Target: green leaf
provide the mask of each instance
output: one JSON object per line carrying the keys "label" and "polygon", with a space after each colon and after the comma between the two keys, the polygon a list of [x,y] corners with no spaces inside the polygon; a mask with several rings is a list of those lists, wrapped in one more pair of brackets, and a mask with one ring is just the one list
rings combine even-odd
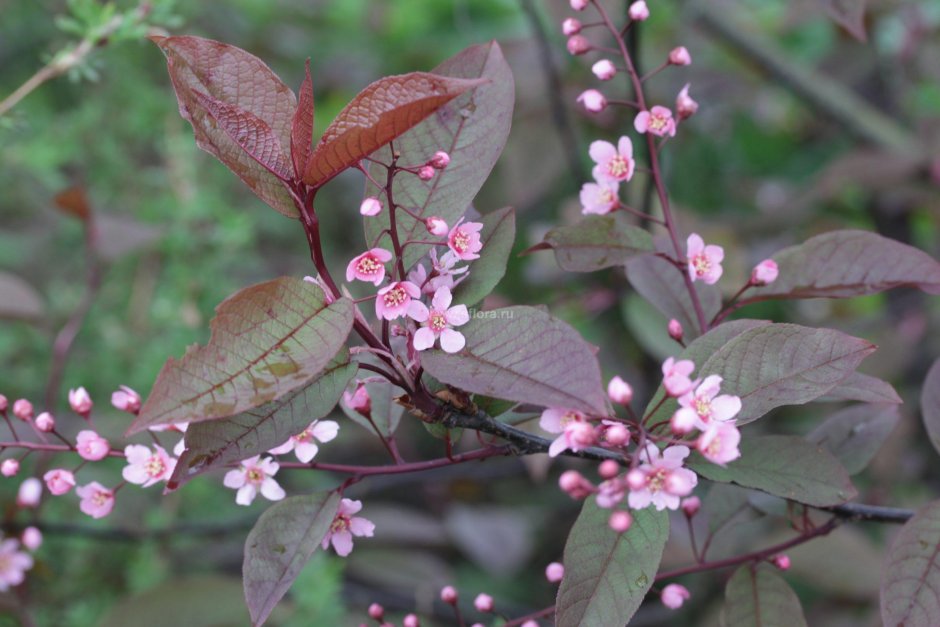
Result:
{"label": "green leaf", "polygon": [[198,474],[263,453],[284,443],[292,436],[300,433],[313,422],[328,415],[337,404],[348,383],[357,371],[356,365],[349,362],[348,350],[343,349],[316,379],[310,383],[260,407],[229,418],[193,424],[188,429],[185,436],[186,449],[178,460],[173,475],[167,483],[168,489],[177,489]]}
{"label": "green leaf", "polygon": [[243,567],[244,592],[253,626],[257,627],[264,623],[276,605],[289,589],[295,579],[328,532],[338,510],[341,497],[337,492],[290,497],[277,503],[264,512],[246,539]]}
{"label": "green leaf", "polygon": [[876,405],[865,404],[845,408],[829,417],[807,436],[808,441],[821,445],[834,455],[851,475],[861,472],[876,454],[895,427],[899,419],[899,413],[896,405]]}
{"label": "green leaf", "polygon": [[[393,181],[393,196],[396,202],[422,218],[439,216],[452,225],[465,214],[501,154],[509,133],[515,96],[512,72],[496,41],[470,47],[442,63],[432,71],[437,75],[466,79],[483,79],[487,82],[455,99],[395,141],[395,149],[400,152],[402,163],[411,164],[423,163],[439,150],[446,151],[452,159],[446,169],[439,171],[431,181],[423,182],[415,176],[399,175]],[[397,222],[400,241],[427,239],[425,223],[399,212]],[[383,211],[377,216],[364,220],[366,242],[374,242],[381,231],[389,228],[389,212]],[[409,269],[431,249],[425,245],[409,245],[404,254],[405,268]],[[387,179],[387,170],[375,163],[370,170],[372,177],[383,185]],[[388,147],[382,147],[372,156],[380,162],[390,163],[391,153]],[[383,236],[379,245],[391,251],[390,238]],[[365,195],[372,196],[379,192],[368,182]]]}
{"label": "green leaf", "polygon": [[937,359],[929,370],[923,386],[920,398],[922,418],[930,441],[936,450],[940,453],[940,359]]}
{"label": "green leaf", "polygon": [[560,587],[556,604],[556,626],[564,627],[625,625],[635,613],[653,584],[669,532],[669,519],[666,511],[656,511],[652,508],[632,511],[633,523],[626,533],[619,534],[611,529],[608,522],[612,510],[599,508],[592,496],[584,503],[582,510],[569,535],[564,552],[565,575]]}
{"label": "green leaf", "polygon": [[940,625],[940,501],[934,501],[922,507],[915,514],[902,528],[889,549],[883,569],[881,592],[881,615],[885,627],[911,627]]}
{"label": "green leaf", "polygon": [[721,627],[803,627],[807,625],[799,599],[787,583],[767,564],[745,564],[737,569],[725,587],[725,602],[721,614]]}
{"label": "green leaf", "polygon": [[458,329],[466,336],[466,347],[458,353],[450,354],[437,349],[421,352],[421,365],[433,376],[442,382],[473,393],[542,406],[570,408],[598,415],[607,415],[607,398],[601,380],[600,369],[592,347],[569,325],[536,308],[521,306],[480,312],[465,326]]}
{"label": "green leaf", "polygon": [[814,506],[830,506],[844,503],[858,495],[848,474],[835,457],[824,449],[797,436],[774,435],[756,436],[744,433],[740,445],[741,456],[724,467],[710,463],[697,454],[691,456],[687,466],[703,477],[712,481],[736,484],[743,487],[756,489],[783,498]]}
{"label": "green leaf", "polygon": [[354,306],[344,297],[328,305],[322,289],[298,278],[284,277],[242,289],[222,302],[210,324],[211,338],[205,347],[194,346],[179,360],[170,358],[163,367],[139,415],[128,430],[129,435],[155,425],[210,420],[232,416],[263,405],[307,384],[321,373],[342,348],[352,327]]}
{"label": "green leaf", "polygon": [[480,253],[480,258],[472,262],[468,275],[453,291],[454,302],[471,306],[482,300],[495,288],[504,275],[511,250],[515,240],[515,214],[513,209],[508,207],[489,213],[481,218],[483,227],[480,233],[483,247]]}
{"label": "green leaf", "polygon": [[573,225],[554,228],[546,234],[543,243],[533,248],[549,248],[554,251],[558,265],[564,270],[574,272],[591,272],[614,266],[622,265],[633,256],[654,251],[653,239],[647,231],[628,223],[626,216],[622,211],[601,216],[590,216]]}

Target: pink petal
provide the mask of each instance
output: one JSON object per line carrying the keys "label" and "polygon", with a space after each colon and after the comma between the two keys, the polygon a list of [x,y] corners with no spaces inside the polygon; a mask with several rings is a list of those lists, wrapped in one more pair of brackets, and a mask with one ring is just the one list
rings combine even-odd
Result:
{"label": "pink petal", "polygon": [[331,537],[331,541],[335,551],[340,556],[344,557],[349,555],[353,548],[353,541],[351,533],[348,531],[335,532]]}
{"label": "pink petal", "polygon": [[275,501],[283,499],[286,495],[285,491],[281,487],[273,478],[268,477],[263,480],[261,486],[261,492],[263,496],[269,500]]}
{"label": "pink petal", "polygon": [[632,159],[633,153],[633,147],[632,142],[628,136],[622,136],[618,142],[618,151],[620,155],[628,159]]}
{"label": "pink petal", "polygon": [[331,441],[337,437],[339,429],[339,425],[337,422],[330,420],[321,420],[316,423],[310,431],[313,437],[323,443]]}
{"label": "pink petal", "polygon": [[129,445],[125,447],[125,456],[129,464],[143,464],[151,455],[150,449],[142,445]]}
{"label": "pink petal", "polygon": [[634,126],[636,131],[640,133],[646,133],[648,127],[648,123],[650,115],[649,111],[641,111],[636,117],[634,121]]}
{"label": "pink petal", "polygon": [[563,433],[556,438],[552,443],[549,448],[548,453],[550,457],[555,457],[568,448],[568,444],[567,439],[565,434]]}
{"label": "pink petal", "polygon": [[274,455],[281,455],[286,454],[292,451],[295,447],[295,443],[293,439],[289,439],[288,441],[281,445],[275,448],[269,450],[268,453]]}
{"label": "pink petal", "polygon": [[445,321],[452,326],[461,326],[469,322],[470,318],[469,312],[466,305],[458,305],[445,311]]}
{"label": "pink petal", "polygon": [[224,477],[223,484],[226,488],[238,489],[245,485],[246,480],[246,476],[244,471],[240,469],[234,469],[227,472]]}
{"label": "pink petal", "polygon": [[355,500],[344,498],[341,502],[338,512],[344,515],[351,516],[362,510],[362,502],[359,500]]}
{"label": "pink petal", "polygon": [[415,332],[413,342],[414,349],[420,351],[430,348],[434,345],[436,338],[432,330],[427,327],[422,327]]}
{"label": "pink petal", "polygon": [[446,311],[450,306],[452,299],[452,295],[450,289],[446,287],[442,287],[437,289],[432,299],[432,305],[435,310],[440,311]]}
{"label": "pink petal", "polygon": [[687,239],[687,257],[690,259],[702,253],[704,249],[704,241],[697,233],[691,233]]}
{"label": "pink petal", "polygon": [[409,305],[408,316],[417,322],[424,322],[428,320],[430,312],[426,305],[419,301],[415,300]]}
{"label": "pink petal", "polygon": [[719,263],[723,260],[724,256],[724,252],[723,247],[716,245],[709,245],[704,248],[704,252],[707,258],[713,263]]}
{"label": "pink petal", "polygon": [[369,252],[383,263],[391,260],[393,256],[391,252],[381,248],[372,248]]}
{"label": "pink petal", "polygon": [[355,278],[355,271],[356,267],[359,257],[356,257],[351,260],[347,266],[346,273],[346,282],[352,282]]}
{"label": "pink petal", "polygon": [[441,348],[448,353],[456,353],[463,349],[466,343],[465,336],[461,333],[452,329],[444,329],[441,333]]}
{"label": "pink petal", "polygon": [[563,430],[562,419],[566,411],[563,409],[550,408],[543,411],[540,418],[539,424],[541,428],[550,433],[559,433]]}
{"label": "pink petal", "polygon": [[735,416],[740,412],[742,405],[740,397],[729,395],[722,395],[712,400],[711,405],[714,420],[723,421],[729,420]]}
{"label": "pink petal", "polygon": [[361,537],[372,537],[374,533],[375,525],[367,519],[360,517],[354,517],[350,519],[350,530],[353,535]]}
{"label": "pink petal", "polygon": [[612,143],[601,140],[591,142],[589,149],[589,154],[592,160],[599,164],[604,164],[617,154],[617,150]]}
{"label": "pink petal", "polygon": [[122,475],[125,480],[131,483],[139,485],[146,483],[150,478],[143,466],[134,464],[126,466],[122,469]]}
{"label": "pink petal", "polygon": [[308,463],[315,457],[318,452],[318,447],[315,443],[309,442],[304,442],[296,444],[294,451],[298,460],[304,463]]}
{"label": "pink petal", "polygon": [[255,486],[250,484],[245,484],[237,492],[236,499],[236,503],[240,505],[247,506],[251,504],[257,495],[257,490]]}

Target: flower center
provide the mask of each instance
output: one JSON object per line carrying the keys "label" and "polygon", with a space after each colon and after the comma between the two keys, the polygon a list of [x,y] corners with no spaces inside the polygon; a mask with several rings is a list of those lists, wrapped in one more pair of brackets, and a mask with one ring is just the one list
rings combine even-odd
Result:
{"label": "flower center", "polygon": [[344,531],[348,530],[350,526],[350,522],[349,517],[343,514],[338,514],[331,525],[331,532],[335,533]]}
{"label": "flower center", "polygon": [[377,274],[383,266],[373,255],[368,255],[361,258],[356,265],[357,270],[360,274],[369,275]]}
{"label": "flower center", "polygon": [[254,483],[261,483],[264,478],[264,473],[258,469],[252,468],[247,471],[247,478],[249,482]]}
{"label": "flower center", "polygon": [[629,169],[629,163],[626,158],[620,155],[617,155],[610,159],[607,165],[608,173],[611,176],[617,179],[624,179],[628,175]]}
{"label": "flower center", "polygon": [[108,502],[110,494],[106,492],[100,491],[96,491],[91,499],[94,505],[99,507],[104,506]]}
{"label": "flower center", "polygon": [[446,320],[442,312],[435,311],[431,311],[429,318],[429,327],[434,331],[439,333],[440,331],[444,330],[447,326]]}
{"label": "flower center", "polygon": [[721,451],[721,435],[716,435],[707,446],[705,453],[713,456],[717,456]]}
{"label": "flower center", "polygon": [[452,242],[454,249],[461,253],[466,252],[469,246],[470,239],[467,233],[460,229],[458,229],[453,237]]}
{"label": "flower center", "polygon": [[702,277],[711,269],[711,261],[704,255],[700,254],[692,258],[692,266],[697,276]]}
{"label": "flower center", "polygon": [[407,293],[404,288],[399,285],[390,290],[383,296],[384,304],[388,307],[396,307],[402,304],[407,299]]}
{"label": "flower center", "polygon": [[666,118],[661,115],[651,115],[649,121],[649,128],[656,131],[661,131],[666,127],[667,123]]}
{"label": "flower center", "polygon": [[666,469],[658,469],[648,476],[647,487],[651,493],[656,493],[663,490],[666,478]]}
{"label": "flower center", "polygon": [[151,478],[157,478],[163,475],[166,469],[166,467],[162,459],[158,455],[154,455],[149,458],[145,464],[145,471]]}
{"label": "flower center", "polygon": [[697,414],[706,422],[711,418],[712,410],[710,401],[704,398],[696,397],[693,402],[693,405]]}
{"label": "flower center", "polygon": [[570,411],[565,413],[562,417],[560,421],[562,427],[566,427],[571,424],[576,422],[580,422],[580,415],[576,412]]}

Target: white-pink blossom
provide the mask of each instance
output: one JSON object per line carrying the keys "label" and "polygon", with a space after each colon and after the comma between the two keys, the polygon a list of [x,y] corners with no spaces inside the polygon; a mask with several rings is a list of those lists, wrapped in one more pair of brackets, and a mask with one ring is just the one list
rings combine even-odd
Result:
{"label": "white-pink blossom", "polygon": [[31,402],[26,399],[22,398],[16,400],[13,404],[13,408],[12,410],[14,415],[21,420],[27,422],[32,419],[34,412],[34,408]]}
{"label": "white-pink blossom", "polygon": [[449,230],[447,222],[442,218],[438,216],[431,216],[425,219],[425,226],[429,234],[437,236],[443,236],[447,234]]}
{"label": "white-pink blossom", "polygon": [[676,100],[676,111],[679,119],[682,120],[689,118],[697,112],[699,105],[689,94],[690,84],[686,84],[678,94]]}
{"label": "white-pink blossom", "polygon": [[546,567],[545,576],[548,581],[552,583],[560,582],[564,576],[564,565],[558,562],[552,562]]}
{"label": "white-pink blossom", "polygon": [[681,497],[689,495],[697,483],[697,475],[692,471],[682,467],[683,462],[690,452],[689,448],[682,445],[670,446],[661,452],[654,444],[650,443],[639,453],[642,463],[628,474],[627,480],[630,488],[628,503],[632,509],[642,509],[652,504],[658,510],[679,508]]}
{"label": "white-pink blossom", "polygon": [[50,493],[57,496],[63,495],[69,492],[75,485],[75,479],[74,475],[71,471],[64,469],[58,468],[47,471],[42,477]]}
{"label": "white-pink blossom", "polygon": [[29,526],[24,529],[21,535],[21,542],[25,548],[31,551],[36,551],[42,546],[43,538],[41,531],[37,527]]}
{"label": "white-pink blossom", "polygon": [[607,99],[602,93],[595,89],[588,89],[581,93],[577,98],[577,102],[581,103],[588,112],[597,113],[601,112],[607,107],[608,103]]}
{"label": "white-pink blossom", "polygon": [[124,385],[120,385],[118,390],[112,393],[111,402],[114,407],[119,410],[134,414],[138,412],[141,406],[141,397],[136,391],[129,387]]}
{"label": "white-pink blossom", "polygon": [[90,461],[97,461],[102,459],[108,455],[110,451],[110,444],[106,439],[100,436],[94,430],[82,430],[77,435],[76,449],[79,455],[84,459]]}
{"label": "white-pink blossom", "polygon": [[596,444],[596,436],[594,427],[590,424],[585,414],[577,410],[562,408],[548,408],[542,412],[539,423],[541,428],[550,433],[560,434],[551,444],[548,451],[549,457],[555,457],[565,450],[579,451]]}
{"label": "white-pink blossom", "polygon": [[87,391],[83,386],[76,389],[70,389],[68,395],[68,400],[73,411],[84,417],[88,416],[93,406],[93,403]]}
{"label": "white-pink blossom", "polygon": [[408,315],[424,325],[416,331],[413,340],[413,346],[418,352],[432,347],[439,337],[442,350],[446,352],[453,353],[459,352],[464,346],[466,342],[464,335],[451,327],[460,327],[470,320],[469,312],[466,306],[462,304],[451,307],[452,297],[450,289],[446,287],[440,287],[434,294],[430,309],[418,300],[413,301]]}
{"label": "white-pink blossom", "polygon": [[669,63],[673,65],[684,66],[690,65],[692,61],[689,51],[682,45],[671,50],[668,56]]}
{"label": "white-pink blossom", "polygon": [[13,458],[7,458],[0,465],[0,474],[6,477],[12,477],[19,473],[20,465],[19,461]]}
{"label": "white-pink blossom", "polygon": [[771,259],[765,259],[755,266],[752,271],[750,282],[756,286],[763,286],[772,283],[777,279],[779,272],[777,263]]}
{"label": "white-pink blossom", "polygon": [[441,170],[445,169],[450,163],[451,159],[450,155],[445,151],[437,151],[427,163],[427,164],[436,169]]}
{"label": "white-pink blossom", "polygon": [[223,483],[227,488],[237,489],[236,504],[247,506],[251,504],[259,492],[268,500],[277,501],[285,498],[285,492],[273,477],[279,471],[279,465],[269,457],[261,459],[259,454],[241,462],[238,468],[228,471],[224,478]]}
{"label": "white-pink blossom", "polygon": [[689,377],[696,367],[693,362],[689,360],[680,360],[670,357],[663,364],[662,368],[664,388],[669,396],[676,397],[681,396],[693,388],[693,382]]}
{"label": "white-pink blossom", "polygon": [[740,398],[736,396],[727,394],[719,395],[722,378],[717,375],[709,375],[694,391],[690,391],[677,398],[680,406],[675,415],[676,420],[684,424],[690,424],[695,428],[702,430],[713,422],[722,422],[731,420],[740,412],[742,405]]}
{"label": "white-pink blossom", "polygon": [[740,457],[739,445],[741,437],[740,432],[733,421],[721,422],[716,421],[709,424],[696,441],[696,448],[705,458],[711,462],[722,466]]}
{"label": "white-pink blossom", "polygon": [[607,388],[608,398],[614,403],[622,405],[629,405],[633,397],[633,391],[631,386],[619,376],[614,376],[609,382]]}
{"label": "white-pink blossom", "polygon": [[650,13],[646,2],[642,0],[638,0],[630,5],[628,9],[628,14],[631,19],[637,21],[644,21],[649,17]]}
{"label": "white-pink blossom", "polygon": [[128,465],[123,468],[122,473],[123,478],[130,483],[145,487],[149,487],[161,481],[166,481],[173,473],[177,460],[168,455],[164,448],[155,444],[153,450],[144,445],[127,445],[124,450]]}
{"label": "white-pink blossom", "polygon": [[606,181],[598,183],[585,183],[582,187],[579,196],[580,202],[582,206],[582,214],[587,215],[595,214],[602,215],[609,213],[619,206],[619,198],[618,194],[619,184],[617,181]]}
{"label": "white-pink blossom", "polygon": [[375,525],[366,518],[354,516],[362,509],[361,501],[343,498],[336,515],[327,534],[323,540],[321,545],[324,550],[331,544],[338,555],[345,557],[349,555],[353,548],[353,537],[373,537]]}
{"label": "white-pink blossom", "polygon": [[20,542],[15,539],[7,539],[0,542],[0,591],[4,592],[22,583],[25,578],[25,572],[31,569],[34,563],[32,556],[20,550]]}
{"label": "white-pink blossom", "polygon": [[569,37],[566,44],[567,49],[569,53],[576,56],[585,54],[593,48],[590,43],[586,38],[579,34],[576,34]]}
{"label": "white-pink blossom", "polygon": [[96,481],[76,488],[76,492],[80,499],[80,510],[87,515],[97,519],[105,517],[110,514],[113,509],[115,501],[114,492]]}
{"label": "white-pink blossom", "polygon": [[302,432],[292,437],[284,444],[267,452],[273,455],[281,455],[286,454],[293,450],[298,460],[304,463],[308,463],[317,455],[319,448],[317,442],[326,443],[336,438],[339,430],[339,424],[331,420],[317,420],[312,423]]}
{"label": "white-pink blossom", "polygon": [[371,416],[371,398],[366,386],[363,382],[358,382],[353,392],[344,391],[343,396],[343,403],[350,409],[364,416]]}
{"label": "white-pink blossom", "polygon": [[565,36],[569,36],[577,34],[581,31],[582,25],[578,19],[569,17],[563,20],[562,25],[562,32]]}
{"label": "white-pink blossom", "polygon": [[632,525],[633,519],[630,513],[624,510],[614,511],[610,516],[608,522],[611,529],[618,533],[625,533],[630,527]]}
{"label": "white-pink blossom", "polygon": [[42,494],[43,486],[42,482],[36,477],[28,477],[19,486],[17,497],[17,505],[22,508],[34,508],[38,506],[40,502]]}
{"label": "white-pink blossom", "polygon": [[692,281],[700,280],[710,285],[716,283],[720,278],[723,272],[721,264],[725,255],[722,247],[717,245],[705,245],[700,235],[693,233],[687,237],[687,246],[688,272]]}
{"label": "white-pink blossom", "polygon": [[375,302],[375,311],[378,318],[390,321],[406,315],[413,299],[421,297],[421,289],[409,280],[392,283],[378,291]]}
{"label": "white-pink blossom", "polygon": [[610,142],[599,140],[592,142],[589,148],[589,155],[596,164],[592,172],[593,176],[599,183],[628,181],[632,178],[635,168],[635,162],[633,158],[633,146],[629,137],[623,136],[619,139],[616,147]]}
{"label": "white-pink blossom", "polygon": [[365,198],[360,205],[360,214],[364,216],[376,216],[382,211],[382,203],[378,198],[370,196]]}
{"label": "white-pink blossom", "polygon": [[677,584],[670,584],[665,586],[661,594],[661,601],[667,608],[675,610],[680,608],[690,597],[690,593],[684,586]]}
{"label": "white-pink blossom", "polygon": [[645,110],[638,113],[634,121],[634,126],[637,132],[642,134],[647,133],[662,137],[667,135],[671,137],[675,136],[676,130],[675,120],[670,109],[659,105],[655,105],[649,110]]}
{"label": "white-pink blossom", "polygon": [[41,412],[35,419],[34,423],[37,429],[42,432],[52,432],[55,428],[55,418],[48,412]]}
{"label": "white-pink blossom", "polygon": [[392,253],[382,248],[374,248],[357,256],[350,261],[347,267],[346,274],[346,279],[349,283],[354,280],[358,280],[366,282],[370,282],[377,286],[384,280],[385,274],[385,268],[384,264],[392,259]]}
{"label": "white-pink blossom", "polygon": [[447,242],[448,246],[457,259],[464,260],[473,260],[479,258],[479,252],[483,246],[480,236],[480,232],[483,228],[483,224],[478,222],[468,222],[464,223],[464,218],[461,218],[449,232]]}
{"label": "white-pink blossom", "polygon": [[589,0],[569,0],[570,5],[573,10],[578,11],[582,11],[589,5]]}
{"label": "white-pink blossom", "polygon": [[617,72],[615,65],[608,59],[602,59],[592,64],[592,72],[600,81],[607,81],[613,79]]}

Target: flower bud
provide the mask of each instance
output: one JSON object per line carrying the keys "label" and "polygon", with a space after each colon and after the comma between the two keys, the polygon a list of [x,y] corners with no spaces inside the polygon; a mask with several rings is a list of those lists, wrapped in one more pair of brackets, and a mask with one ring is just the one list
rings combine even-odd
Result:
{"label": "flower bud", "polygon": [[668,62],[673,65],[686,66],[691,64],[691,57],[689,51],[683,46],[679,46],[670,51],[668,58]]}
{"label": "flower bud", "polygon": [[630,437],[630,433],[626,426],[618,424],[607,428],[604,435],[606,441],[613,446],[621,446],[629,441]]}
{"label": "flower bud", "polygon": [[628,10],[628,14],[631,19],[637,21],[645,21],[649,16],[649,10],[646,1],[640,0],[631,4]]}
{"label": "flower bud", "polygon": [[35,551],[41,546],[43,539],[40,530],[33,526],[25,528],[21,537],[21,541],[24,547],[31,551]]}
{"label": "flower bud", "polygon": [[567,41],[567,49],[570,54],[575,56],[582,55],[590,51],[592,47],[589,41],[581,35],[572,35]]}
{"label": "flower bud", "polygon": [[382,209],[382,205],[378,198],[374,197],[367,197],[362,202],[360,206],[360,214],[364,216],[374,216],[379,214]]}
{"label": "flower bud", "polygon": [[627,405],[632,401],[633,395],[632,387],[628,384],[619,376],[615,376],[610,381],[607,388],[608,398],[614,403],[623,405]]}
{"label": "flower bud", "polygon": [[779,569],[783,571],[788,570],[791,566],[791,561],[788,555],[784,554],[779,554],[772,559],[773,564]]}
{"label": "flower bud", "polygon": [[546,567],[545,574],[546,579],[551,583],[556,583],[561,581],[564,576],[564,566],[558,562],[552,562]]}
{"label": "flower bud", "polygon": [[598,79],[604,81],[611,80],[616,74],[617,70],[613,63],[607,59],[602,59],[593,64],[592,71]]}
{"label": "flower bud", "polygon": [[425,221],[426,228],[429,233],[436,236],[443,236],[448,234],[449,230],[447,222],[442,218],[438,216],[430,216]]}
{"label": "flower bud", "polygon": [[441,170],[445,169],[449,164],[451,159],[448,153],[444,151],[437,151],[428,162],[429,165],[436,169]]}
{"label": "flower bud", "polygon": [[384,614],[384,607],[377,603],[372,603],[368,609],[368,613],[370,617],[378,621],[382,621]]}
{"label": "flower bud", "polygon": [[33,508],[39,505],[42,493],[42,483],[37,477],[29,477],[23,481],[19,488],[17,498],[17,505],[22,508]]}
{"label": "flower bud", "polygon": [[353,392],[345,391],[343,394],[343,402],[349,409],[358,413],[366,417],[371,417],[371,398],[367,389],[364,383],[359,382]]}
{"label": "flower bud", "polygon": [[404,617],[402,625],[404,627],[420,627],[419,618],[414,614],[409,614]]}
{"label": "flower bud", "polygon": [[480,613],[489,613],[493,611],[494,607],[494,600],[489,594],[481,593],[474,599],[474,606]]}
{"label": "flower bud", "polygon": [[678,584],[668,584],[663,590],[661,594],[661,601],[667,608],[675,610],[680,608],[690,597],[690,593],[685,587]]}
{"label": "flower bud", "polygon": [[566,18],[562,23],[562,33],[566,36],[570,36],[578,34],[581,30],[582,26],[581,22],[575,18]]}
{"label": "flower bud", "polygon": [[578,11],[583,11],[587,6],[590,0],[570,0],[570,5],[573,10]]}
{"label": "flower bud", "polygon": [[683,328],[680,322],[675,319],[671,319],[668,324],[668,330],[669,336],[677,342],[681,342],[683,338],[684,332]]}
{"label": "flower bud", "polygon": [[697,102],[689,96],[688,91],[691,84],[686,84],[677,96],[676,103],[676,109],[679,119],[682,120],[689,118],[697,112],[699,106]]}
{"label": "flower bud", "polygon": [[570,496],[575,499],[583,499],[590,495],[593,491],[593,485],[577,471],[573,470],[567,470],[559,478],[559,487]]}
{"label": "flower bud", "polygon": [[609,519],[609,525],[616,533],[624,533],[629,529],[632,523],[632,517],[629,512],[623,510],[619,510],[612,513]]}
{"label": "flower bud", "polygon": [[86,418],[88,417],[93,406],[93,403],[87,391],[84,387],[79,387],[68,392],[69,404],[74,412]]}
{"label": "flower bud", "polygon": [[598,470],[599,475],[605,479],[611,479],[619,474],[620,470],[620,465],[614,459],[608,459],[601,463]]}
{"label": "flower bud", "polygon": [[1,394],[0,395],[0,413],[3,413],[7,411],[8,407],[8,401],[7,397]]}
{"label": "flower bud", "polygon": [[588,112],[597,113],[601,112],[607,107],[608,103],[605,96],[597,90],[593,89],[588,89],[580,94],[576,101],[582,103],[584,107]]}
{"label": "flower bud", "polygon": [[434,176],[436,171],[433,167],[429,165],[425,165],[418,169],[418,177],[423,181],[427,181],[431,180]]}
{"label": "flower bud", "polygon": [[64,469],[54,469],[45,473],[43,478],[49,491],[54,495],[58,496],[68,493],[75,485],[75,480],[74,475],[71,471]]}
{"label": "flower bud", "polygon": [[42,432],[52,432],[55,428],[55,418],[48,412],[43,412],[36,417],[35,421],[35,425],[38,430]]}
{"label": "flower bud", "polygon": [[540,627],[539,623],[533,619],[529,619],[520,625],[520,627]]}
{"label": "flower bud", "polygon": [[13,405],[13,414],[18,418],[26,422],[30,421],[32,419],[34,410],[32,403],[26,399],[17,399]]}
{"label": "flower bud", "polygon": [[633,491],[644,489],[647,484],[647,478],[645,473],[638,469],[631,469],[626,476],[626,482],[628,487]]}
{"label": "flower bud", "polygon": [[756,265],[752,271],[750,280],[753,285],[758,286],[768,285],[777,279],[779,272],[777,263],[771,259],[767,259]]}
{"label": "flower bud", "polygon": [[19,473],[20,465],[19,460],[10,458],[3,461],[0,465],[0,474],[6,477],[12,477]]}
{"label": "flower bud", "polygon": [[701,502],[699,498],[695,496],[693,496],[682,500],[681,505],[682,510],[688,518],[692,518],[697,514],[701,507]]}
{"label": "flower bud", "polygon": [[458,598],[458,594],[456,589],[452,586],[445,586],[441,591],[440,596],[441,600],[445,603],[452,605],[456,605]]}

